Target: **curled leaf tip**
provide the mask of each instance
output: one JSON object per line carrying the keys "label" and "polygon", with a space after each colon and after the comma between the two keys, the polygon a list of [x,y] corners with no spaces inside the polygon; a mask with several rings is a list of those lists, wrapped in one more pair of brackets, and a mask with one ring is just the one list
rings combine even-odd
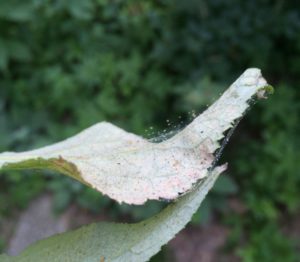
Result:
{"label": "curled leaf tip", "polygon": [[264,88],[267,94],[273,94],[274,92],[274,87],[273,86],[268,84],[269,85],[264,86]]}
{"label": "curled leaf tip", "polygon": [[268,97],[268,95],[272,95],[274,92],[274,87],[268,84],[264,86],[257,91],[257,98],[260,99],[267,99]]}

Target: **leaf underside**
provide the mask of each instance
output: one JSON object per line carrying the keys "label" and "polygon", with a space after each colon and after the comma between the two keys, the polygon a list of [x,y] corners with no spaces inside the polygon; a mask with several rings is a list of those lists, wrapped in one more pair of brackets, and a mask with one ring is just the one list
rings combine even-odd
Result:
{"label": "leaf underside", "polygon": [[130,204],[142,204],[151,199],[157,200],[162,199],[175,199],[180,195],[189,191],[197,181],[206,177],[209,169],[215,161],[214,153],[220,147],[219,142],[224,136],[224,132],[232,127],[235,121],[241,117],[249,106],[248,101],[256,94],[262,96],[268,91],[267,84],[263,78],[259,69],[247,69],[216,102],[200,115],[189,125],[179,133],[167,140],[158,143],[154,143],[136,135],[125,131],[109,123],[104,122],[97,124],[66,140],[40,149],[20,153],[8,152],[0,154],[0,169],[24,169],[33,168],[54,170],[78,180],[82,183],[91,187],[119,202],[124,202]]}
{"label": "leaf underside", "polygon": [[112,261],[116,262],[131,261],[139,262],[147,261],[155,254],[182,229],[184,228],[198,208],[220,174],[226,169],[226,165],[215,167],[216,158],[213,154],[220,147],[219,142],[224,136],[223,132],[232,127],[235,120],[241,117],[249,106],[248,103],[255,95],[259,98],[271,90],[257,69],[248,69],[223,95],[223,96],[181,132],[170,139],[157,144],[151,143],[138,136],[128,133],[108,123],[102,123],[88,129],[76,136],[60,143],[37,150],[21,153],[6,153],[0,154],[0,169],[12,169],[44,168],[57,171],[74,178],[106,194],[120,202],[142,204],[148,199],[168,198],[172,199],[177,198],[180,193],[186,193],[168,206],[158,214],[144,221],[134,224],[100,223],[92,224],[71,232],[60,234],[38,242],[23,251],[19,256],[11,257],[4,255],[0,256],[0,261],[7,262],[33,262],[37,261],[52,262],[87,262]]}

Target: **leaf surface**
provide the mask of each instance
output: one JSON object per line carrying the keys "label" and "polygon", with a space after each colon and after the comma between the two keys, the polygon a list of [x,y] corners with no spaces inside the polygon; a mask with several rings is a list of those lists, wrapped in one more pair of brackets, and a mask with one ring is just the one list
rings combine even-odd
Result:
{"label": "leaf surface", "polygon": [[101,261],[110,262],[118,262],[131,261],[138,262],[147,261],[155,254],[182,229],[183,229],[199,206],[219,175],[225,169],[225,165],[216,168],[204,179],[198,183],[193,191],[181,197],[158,214],[145,221],[133,224],[126,224],[108,223],[104,222],[92,224],[73,231],[57,235],[40,241],[26,249],[23,253],[16,257],[9,257],[6,262],[37,262],[41,261],[46,262],[97,262]]}
{"label": "leaf surface", "polygon": [[54,170],[74,178],[120,202],[131,204],[141,204],[150,199],[174,199],[191,189],[197,181],[206,177],[215,159],[214,154],[220,146],[219,142],[224,136],[224,132],[233,126],[235,121],[241,117],[249,106],[248,101],[255,95],[263,96],[267,89],[267,83],[263,78],[259,69],[252,68],[245,71],[216,102],[200,115],[189,125],[183,130],[171,138],[159,143],[154,143],[134,134],[125,131],[109,123],[103,122],[90,127],[79,134],[59,143],[34,150],[20,153],[8,152],[0,154],[0,169],[15,169],[42,168]]}
{"label": "leaf surface", "polygon": [[[215,182],[221,172],[225,170],[226,165],[215,167],[215,158],[212,154],[219,146],[218,141],[224,137],[223,132],[232,126],[234,121],[242,116],[248,107],[248,101],[256,94],[261,98],[269,88],[257,69],[250,69],[245,72],[229,89],[221,98],[180,133],[170,139],[159,144],[153,144],[137,136],[130,134],[107,123],[103,123],[93,127],[76,136],[61,143],[38,150],[22,153],[5,153],[1,155],[2,163],[2,168],[45,168],[54,169],[71,176],[87,184],[96,187],[93,179],[87,181],[88,174],[83,173],[85,165],[80,165],[89,159],[98,159],[98,152],[105,152],[113,157],[105,159],[107,165],[113,165],[111,171],[115,171],[114,163],[121,160],[118,154],[131,155],[130,162],[124,165],[124,170],[118,169],[123,174],[128,174],[122,179],[130,181],[135,185],[138,176],[152,184],[157,177],[163,179],[165,170],[153,169],[150,165],[156,165],[156,162],[145,163],[146,155],[157,153],[158,162],[162,156],[165,162],[161,163],[163,169],[163,164],[169,165],[169,161],[180,160],[179,166],[184,165],[180,173],[169,175],[174,179],[181,183],[180,176],[191,179],[195,176],[195,185],[193,190],[182,196],[172,203],[158,214],[144,221],[133,224],[100,223],[92,224],[71,232],[60,234],[38,242],[28,248],[16,257],[0,256],[4,262],[33,262],[37,261],[54,262],[88,262],[111,261],[115,262],[132,261],[147,261],[155,254],[187,224]],[[138,203],[137,199],[141,200],[140,195],[133,191],[134,196],[130,198],[122,192],[122,183],[116,192],[112,183],[106,190],[113,190],[117,196],[122,196],[126,198],[116,200],[123,201],[130,199],[130,203]],[[137,169],[141,174],[130,175],[130,173],[125,173],[136,163],[143,166]],[[154,192],[159,198],[163,195],[159,184],[153,184],[157,188]],[[147,176],[147,170],[152,168],[153,178]],[[175,191],[176,195],[180,192],[186,192],[190,187]],[[108,176],[107,180],[115,179],[117,184],[120,176],[116,175],[116,179]],[[162,185],[165,190],[169,190],[172,185]],[[100,135],[95,133],[96,129],[104,132]],[[85,151],[87,143],[90,151]],[[97,171],[100,167],[96,162]],[[202,178],[197,174],[201,171]]]}

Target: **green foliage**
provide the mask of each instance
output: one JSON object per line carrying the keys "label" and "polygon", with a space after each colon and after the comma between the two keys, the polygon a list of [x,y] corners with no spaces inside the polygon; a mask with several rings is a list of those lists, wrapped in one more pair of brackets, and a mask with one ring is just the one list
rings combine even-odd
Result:
{"label": "green foliage", "polygon": [[[252,114],[256,113],[260,115],[259,119],[254,119],[242,128],[247,130],[250,125],[254,128],[263,127],[264,131],[258,134],[245,132],[242,136],[238,137],[239,142],[235,145],[241,148],[238,152],[232,153],[231,157],[235,157],[239,156],[234,163],[233,172],[239,183],[240,188],[243,188],[243,200],[247,207],[248,211],[243,219],[237,220],[232,225],[237,228],[242,227],[247,228],[249,239],[245,249],[239,252],[246,261],[295,261],[299,261],[294,252],[292,243],[276,227],[276,223],[283,219],[282,215],[287,213],[292,214],[299,210],[300,203],[299,198],[300,177],[299,174],[300,163],[298,161],[300,157],[299,150],[300,143],[298,135],[300,131],[298,121],[300,109],[299,96],[296,91],[289,87],[281,86],[276,89],[276,95],[270,99],[270,103],[263,105]],[[257,142],[251,144],[247,143],[253,135],[258,136]],[[245,148],[246,144],[250,149]],[[251,150],[251,155],[249,155],[249,150]]]}
{"label": "green foliage", "polygon": [[[227,154],[228,162],[233,163],[228,173],[234,179],[247,211],[247,219],[236,220],[237,234],[247,234],[245,252],[240,253],[247,262],[245,253],[264,252],[260,248],[266,241],[273,242],[272,234],[262,233],[263,237],[255,237],[270,220],[275,228],[279,226],[278,221],[283,214],[291,214],[299,208],[299,148],[300,144],[298,119],[300,114],[299,102],[300,44],[300,17],[298,1],[265,0],[261,1],[216,0],[113,1],[102,0],[68,1],[13,0],[0,2],[0,150],[22,150],[48,144],[70,136],[96,122],[109,120],[128,130],[146,135],[145,129],[153,126],[155,130],[167,129],[166,118],[176,123],[189,121],[188,110],[201,110],[219,95],[224,80],[228,85],[245,67],[254,66],[261,67],[272,84],[285,82],[285,86],[278,88],[273,98],[252,113],[233,138],[235,145]],[[76,201],[81,205],[94,211],[100,211],[102,207],[113,207],[112,216],[131,214],[136,219],[148,216],[160,206],[138,211],[134,209],[119,207],[114,203],[66,179],[50,174],[45,178],[53,183],[49,189],[55,194],[57,210],[61,210],[71,201]],[[26,179],[15,173],[8,176],[0,174],[0,217],[13,207],[23,207],[45,184],[40,176],[28,173]],[[207,212],[202,210],[193,220],[198,222],[202,214],[208,217],[224,195],[236,194],[232,192],[215,192],[208,200]],[[280,246],[292,254],[292,249],[285,248],[288,238],[282,235],[282,241],[276,241],[276,249],[281,250]],[[271,244],[265,248],[270,260],[275,259]],[[256,255],[247,255],[254,259]],[[226,212],[219,208],[219,213]]]}
{"label": "green foliage", "polygon": [[294,262],[298,261],[296,255],[293,251],[294,247],[293,243],[285,238],[284,235],[279,232],[275,224],[270,224],[260,228],[259,228],[252,233],[250,237],[249,242],[244,249],[238,252],[242,259],[246,262],[258,261],[275,262],[286,261],[290,262]]}
{"label": "green foliage", "polygon": [[[300,109],[300,104],[296,93],[293,89],[282,86],[274,97],[269,105],[264,105],[261,111],[260,125],[267,128],[260,134],[259,143],[255,143],[251,145],[252,154],[249,161],[242,160],[248,152],[241,150],[242,157],[236,162],[237,168],[243,167],[244,171],[240,169],[239,175],[245,177],[250,173],[254,174],[252,180],[240,179],[242,186],[246,189],[245,196],[246,200],[250,207],[262,218],[276,218],[280,210],[279,205],[285,205],[289,211],[295,211],[300,204],[299,193],[300,180],[299,173],[299,169],[300,165],[298,160],[300,156],[299,147],[300,145],[298,137],[300,132],[298,120]],[[250,164],[255,162],[255,166]]]}

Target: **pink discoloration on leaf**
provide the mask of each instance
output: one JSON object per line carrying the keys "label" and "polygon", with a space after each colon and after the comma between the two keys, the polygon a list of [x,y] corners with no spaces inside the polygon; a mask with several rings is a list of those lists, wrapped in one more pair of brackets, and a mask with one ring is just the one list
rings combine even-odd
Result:
{"label": "pink discoloration on leaf", "polygon": [[[133,204],[142,204],[149,199],[159,199],[163,198],[174,199],[180,194],[187,192],[198,180],[207,176],[208,170],[214,162],[214,153],[220,146],[218,141],[224,137],[224,132],[232,127],[235,120],[243,115],[248,106],[249,99],[254,95],[263,96],[263,88],[266,83],[258,69],[248,69],[216,102],[182,131],[171,138],[160,143],[152,143],[136,135],[127,132],[109,123],[99,123],[85,130],[79,134],[62,142],[36,150],[22,153],[0,153],[0,167],[8,167],[13,164],[14,168],[19,163],[36,159],[50,160],[57,159],[53,163],[59,165],[62,170],[67,163],[74,165],[76,173],[68,174],[70,169],[66,169],[65,173],[92,187],[118,201]],[[53,168],[52,165],[46,168]],[[32,168],[38,167],[33,165]]]}

